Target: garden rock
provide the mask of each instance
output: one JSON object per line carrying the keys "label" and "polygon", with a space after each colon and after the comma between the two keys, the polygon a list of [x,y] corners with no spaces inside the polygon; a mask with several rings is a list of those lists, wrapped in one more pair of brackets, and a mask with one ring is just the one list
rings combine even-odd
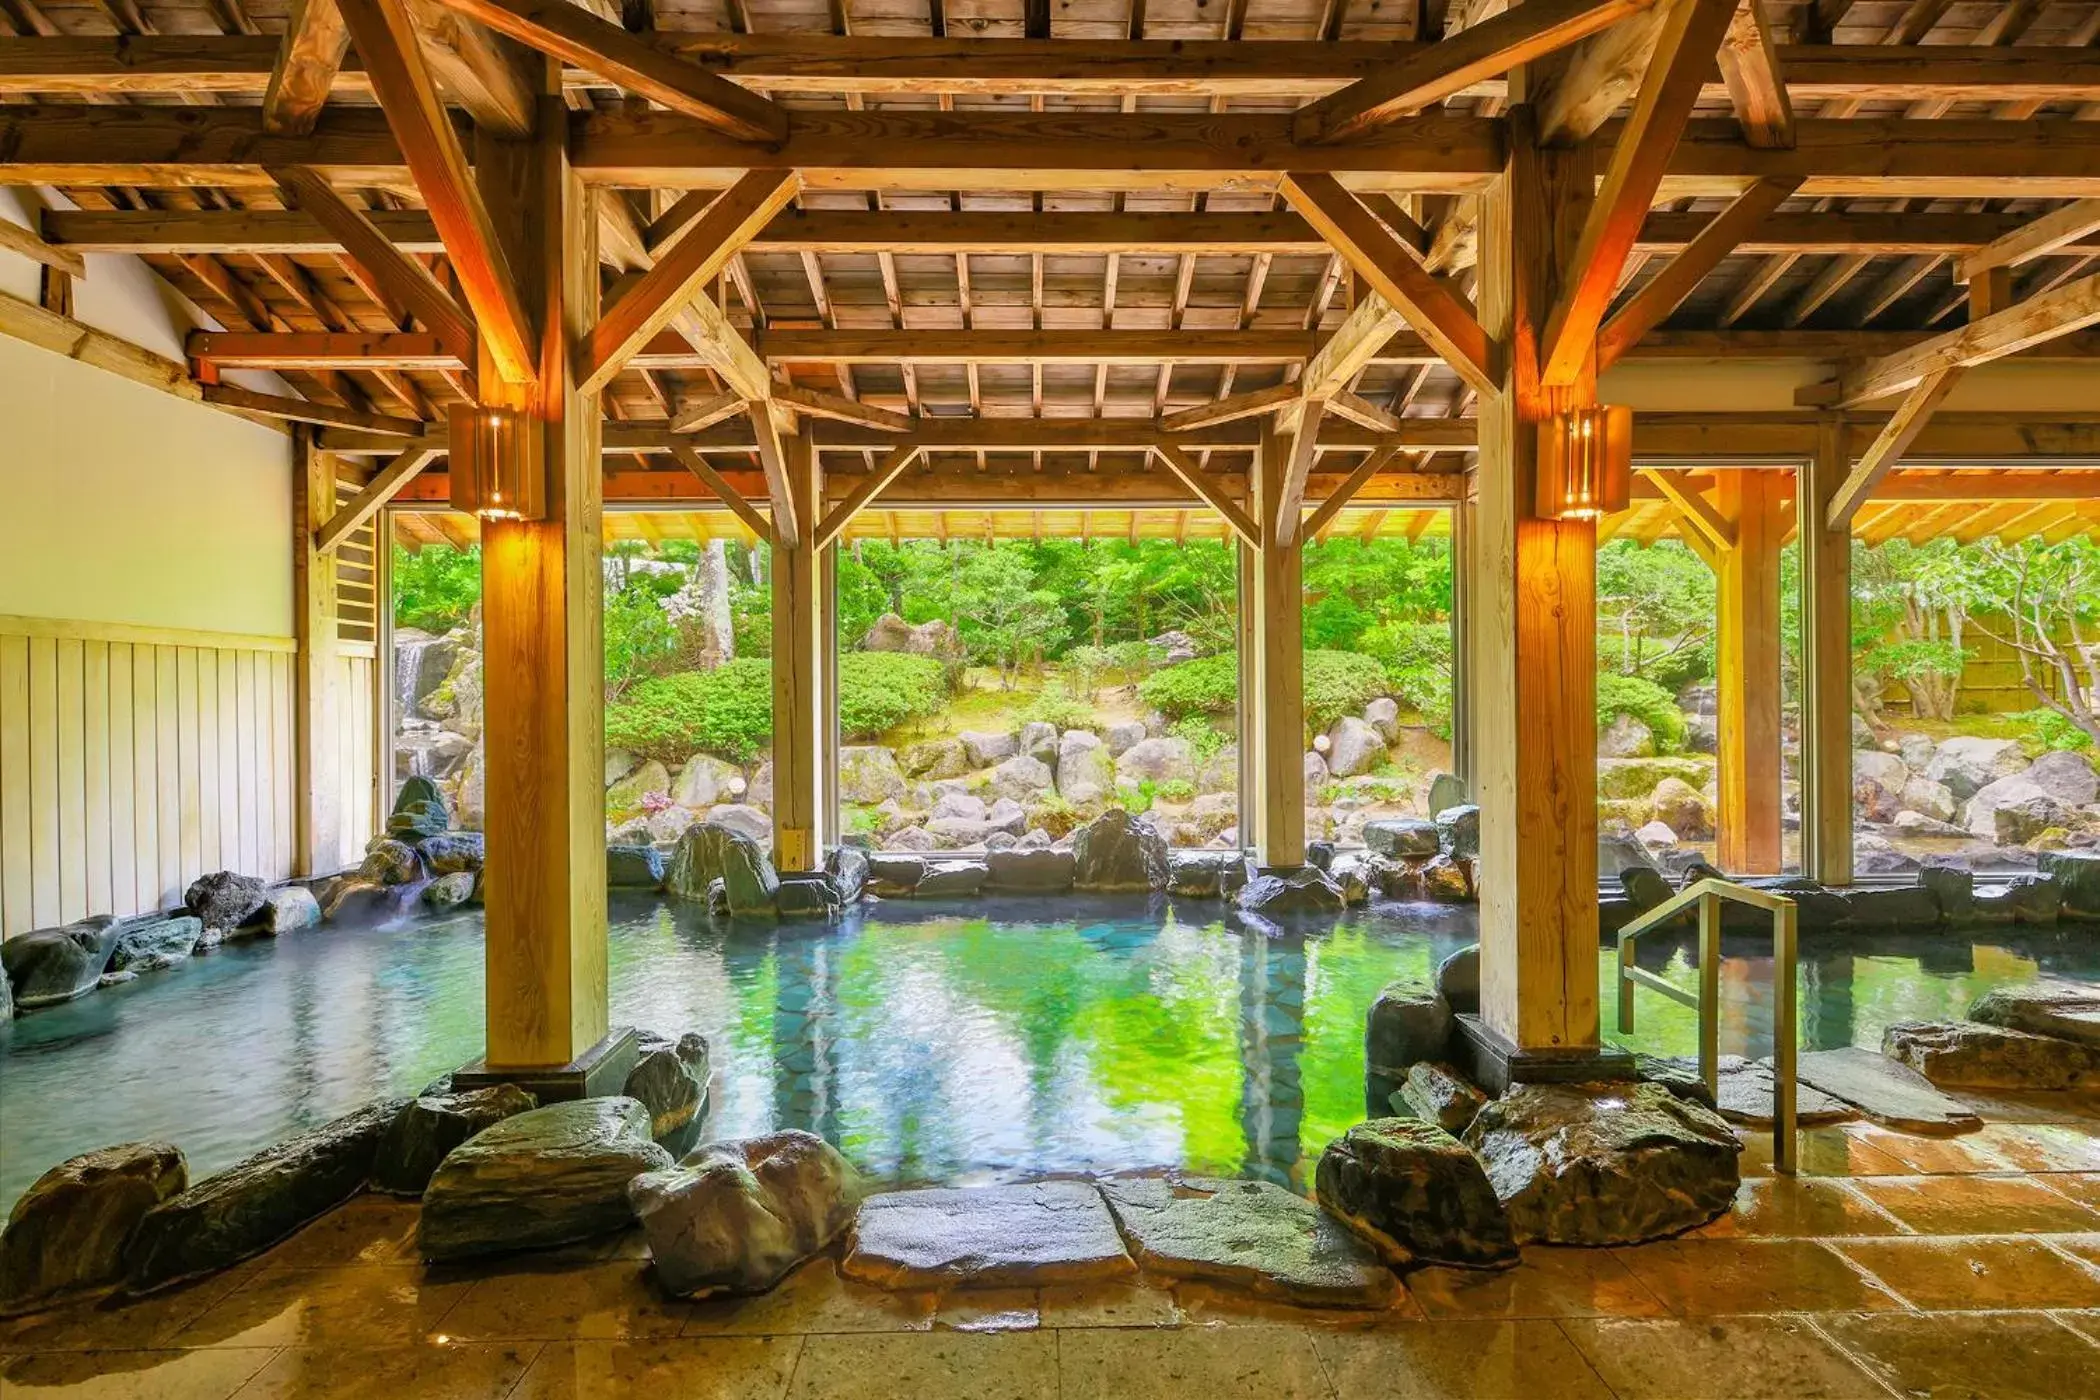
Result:
{"label": "garden rock", "polygon": [[632,1212],[641,1222],[659,1282],[677,1296],[759,1293],[771,1288],[802,1262],[829,1246],[851,1222],[863,1188],[855,1170],[834,1148],[812,1133],[788,1129],[758,1137],[707,1144],[675,1168],[639,1174],[626,1187]]}
{"label": "garden rock", "polygon": [[1389,984],[1379,994],[1366,1014],[1365,1059],[1368,1086],[1367,1099],[1376,1111],[1401,1086],[1410,1067],[1423,1061],[1441,1061],[1446,1057],[1453,1032],[1453,1012],[1440,992],[1420,982],[1404,980]]}
{"label": "garden rock", "polygon": [[2060,890],[2060,916],[2081,921],[2100,921],[2100,854],[2089,852],[2057,851],[2040,853],[2038,869]]}
{"label": "garden rock", "polygon": [[1433,814],[1468,803],[1469,795],[1465,782],[1455,774],[1441,770],[1434,770],[1425,778],[1423,809]]}
{"label": "garden rock", "polygon": [[898,1191],[870,1197],[862,1204],[840,1272],[862,1282],[890,1289],[1053,1286],[1092,1283],[1134,1273],[1135,1267],[1098,1189],[1082,1181],[1047,1181],[1021,1185]]}
{"label": "garden rock", "polygon": [[1368,821],[1362,830],[1365,847],[1378,854],[1393,857],[1424,857],[1436,855],[1440,849],[1439,831],[1435,823],[1418,818],[1387,818]]}
{"label": "garden rock", "polygon": [[1363,718],[1376,732],[1383,743],[1389,745],[1397,739],[1401,730],[1399,705],[1390,697],[1380,697],[1367,702]]}
{"label": "garden rock", "polygon": [[1712,1220],[1730,1207],[1739,1183],[1739,1141],[1727,1123],[1704,1105],[1681,1100],[1659,1084],[1613,1082],[1585,1084],[1521,1084],[1482,1110],[1464,1136],[1506,1209],[1515,1241],[1594,1246],[1635,1243],[1677,1233]]}
{"label": "garden rock", "polygon": [[1056,768],[1056,791],[1066,802],[1075,805],[1097,802],[1113,795],[1115,776],[1114,760],[1098,736],[1083,730],[1066,730],[1059,740]]}
{"label": "garden rock", "polygon": [[164,958],[171,962],[190,956],[202,932],[202,922],[194,916],[153,913],[120,921],[115,927],[115,938],[108,966],[111,971],[121,971],[151,959]]}
{"label": "garden rock", "polygon": [[979,893],[990,873],[984,861],[951,861],[929,866],[912,893],[918,898],[968,898]]}
{"label": "garden rock", "polygon": [[1048,849],[1009,849],[988,853],[986,864],[988,873],[985,884],[986,889],[1004,893],[1056,892],[1071,888],[1075,877],[1076,860],[1073,852]]}
{"label": "garden rock", "polygon": [[930,815],[932,819],[957,818],[974,823],[983,823],[986,813],[986,804],[981,798],[965,793],[943,793],[934,804]]}
{"label": "garden rock", "polygon": [[1230,894],[1245,884],[1246,866],[1244,857],[1236,853],[1192,852],[1172,852],[1169,858],[1169,891],[1178,896],[1192,898],[1219,897]]}
{"label": "garden rock", "polygon": [[1345,906],[1352,907],[1368,902],[1372,885],[1379,872],[1368,863],[1379,859],[1365,852],[1350,852],[1333,856],[1327,868],[1329,878],[1341,892]]}
{"label": "garden rock", "polygon": [[1423,1061],[1410,1065],[1396,1097],[1414,1116],[1451,1134],[1462,1134],[1489,1100],[1484,1093],[1448,1064]]}
{"label": "garden rock", "polygon": [[1119,778],[1138,782],[1149,781],[1159,784],[1178,781],[1193,784],[1196,777],[1196,768],[1189,743],[1180,737],[1141,738],[1123,751],[1117,761],[1116,771]]}
{"label": "garden rock", "polygon": [[537,1097],[516,1085],[500,1084],[474,1090],[427,1093],[411,1101],[390,1123],[375,1152],[369,1183],[373,1189],[388,1194],[420,1198],[439,1165],[454,1148],[496,1123],[537,1106]]}
{"label": "garden rock", "polygon": [[877,896],[898,896],[912,894],[926,874],[926,862],[916,855],[883,852],[869,854],[867,872],[868,886]]}
{"label": "garden rock", "polygon": [[144,1214],[125,1249],[127,1288],[137,1294],[217,1271],[261,1252],[357,1192],[370,1176],[379,1143],[407,1101],[377,1103],[277,1144],[173,1196]]}
{"label": "garden rock", "polygon": [[991,733],[972,731],[962,731],[956,736],[964,747],[970,766],[974,769],[988,767],[1014,755],[1018,750],[1015,736],[1011,733]]}
{"label": "garden rock", "polygon": [[626,1193],[630,1181],[645,1172],[666,1170],[674,1164],[670,1154],[650,1138],[650,1110],[632,1097],[608,1097],[545,1105],[503,1120],[455,1148],[442,1162],[426,1190],[417,1239],[424,1258],[436,1262],[572,1243],[623,1229],[635,1219]]}
{"label": "garden rock", "polygon": [[1999,805],[1994,814],[1994,839],[1999,846],[2023,845],[2036,842],[2053,833],[2061,835],[2079,822],[2078,813],[2037,789],[2033,794],[2012,802]]}
{"label": "garden rock", "polygon": [[929,780],[960,777],[970,770],[968,752],[957,738],[940,738],[907,745],[897,756],[897,761],[906,777]]}
{"label": "garden rock", "polygon": [[1941,823],[1952,823],[1961,806],[1950,789],[1944,784],[1919,776],[1913,776],[1904,784],[1899,801],[1901,810],[1896,814],[1898,819],[1907,811]]}
{"label": "garden rock", "polygon": [[860,901],[868,876],[870,864],[869,854],[853,846],[839,846],[833,848],[826,857],[826,871],[831,877],[843,905],[850,905]]}
{"label": "garden rock", "polygon": [[486,849],[484,835],[479,832],[460,831],[444,833],[423,839],[415,846],[423,867],[433,875],[461,872],[478,872],[484,866]]}
{"label": "garden rock", "polygon": [[364,881],[390,887],[409,885],[422,879],[424,874],[417,851],[412,845],[397,839],[381,837],[371,843],[357,873]]}
{"label": "garden rock", "polygon": [[1863,1047],[1850,1046],[1832,1050],[1805,1052],[1798,1059],[1799,1081],[1856,1107],[1867,1118],[1902,1131],[1937,1133],[1972,1130],[1981,1122],[1968,1108],[1937,1090],[1917,1071]]}
{"label": "garden rock", "polygon": [[[262,904],[244,923],[241,931],[277,936],[318,925],[322,920],[318,902],[311,890],[303,885],[285,885],[268,890]],[[470,883],[475,877],[468,875]]]}
{"label": "garden rock", "polygon": [[1447,855],[1439,855],[1423,865],[1421,872],[1423,897],[1432,901],[1446,903],[1461,903],[1470,901],[1473,897],[1472,885],[1463,863]]}
{"label": "garden rock", "polygon": [[1965,867],[1942,864],[1928,864],[1918,872],[1919,887],[1930,893],[1944,918],[1950,922],[1963,922],[1974,915],[1974,873]]}
{"label": "garden rock", "polygon": [[1477,805],[1467,803],[1437,811],[1434,818],[1443,854],[1454,859],[1467,858],[1479,854],[1479,809]]}
{"label": "garden rock", "polygon": [[1686,714],[1685,719],[1685,747],[1688,752],[1711,755],[1717,753],[1719,740],[1718,717],[1712,714]]}
{"label": "garden rock", "polygon": [[1370,771],[1386,759],[1385,744],[1378,731],[1365,721],[1354,716],[1344,716],[1336,720],[1328,732],[1329,745],[1326,761],[1331,774],[1339,779]]}
{"label": "garden rock", "polygon": [[1853,752],[1852,763],[1855,806],[1863,819],[1876,822],[1889,822],[1902,805],[1902,795],[1912,776],[1907,765],[1897,756],[1875,749],[1864,749]]}
{"label": "garden rock", "polygon": [[1598,796],[1609,799],[1646,799],[1660,782],[1667,778],[1676,778],[1697,789],[1713,777],[1714,765],[1710,760],[1682,757],[1658,757],[1639,759],[1599,759],[1598,764]]}
{"label": "garden rock", "polygon": [[726,828],[747,838],[759,847],[761,851],[770,853],[773,836],[772,818],[769,813],[747,804],[719,804],[708,810],[705,819],[707,825]]}
{"label": "garden rock", "polygon": [[1110,753],[1118,758],[1146,737],[1145,725],[1139,721],[1128,721],[1112,724],[1107,728],[1104,738]]}
{"label": "garden rock", "polygon": [[1353,1127],[1324,1150],[1315,1173],[1318,1202],[1393,1265],[1421,1262],[1480,1267],[1515,1264],[1519,1255],[1505,1213],[1478,1160],[1451,1133],[1431,1122],[1382,1117]]}
{"label": "garden rock", "polygon": [[1071,850],[1074,858],[1074,887],[1090,891],[1146,891],[1165,888],[1168,881],[1168,852],[1165,840],[1151,820],[1132,816],[1120,809],[1110,809],[1074,833]]}
{"label": "garden rock", "polygon": [[1598,757],[1616,759],[1650,757],[1657,751],[1651,728],[1631,714],[1622,712],[1616,715],[1599,735]]}
{"label": "garden rock", "polygon": [[641,811],[645,806],[644,799],[653,796],[660,799],[672,792],[673,782],[667,767],[660,761],[651,759],[634,769],[610,786],[604,795],[607,813],[620,814]]}
{"label": "garden rock", "polygon": [[1930,817],[1913,810],[1905,810],[1897,813],[1890,827],[1898,835],[1916,837],[1968,838],[1971,834],[1966,827]]}
{"label": "garden rock", "polygon": [[2040,755],[2023,775],[2065,806],[2074,808],[2085,807],[2100,799],[2100,775],[2096,775],[2092,762],[2083,753],[2067,750],[2054,750]]}
{"label": "garden rock", "polygon": [[754,839],[713,822],[691,826],[680,839],[666,871],[665,890],[676,898],[704,901],[710,884],[718,878],[723,882],[730,911],[733,915],[772,914],[779,883],[774,866]]}
{"label": "garden rock", "polygon": [[1311,864],[1282,874],[1270,873],[1259,874],[1248,880],[1238,893],[1237,906],[1243,912],[1268,918],[1307,913],[1329,913],[1345,908],[1343,892],[1326,873]]}
{"label": "garden rock", "polygon": [[2022,985],[1997,987],[1983,994],[1969,1007],[1969,1020],[2072,1041],[2090,1048],[2100,1049],[2100,989],[2073,984],[2044,981]]}
{"label": "garden rock", "polygon": [[0,1317],[33,1309],[67,1294],[113,1284],[123,1276],[124,1245],[147,1212],[186,1189],[188,1168],[182,1152],[170,1143],[149,1141],[110,1147],[78,1155],[45,1172],[14,1204],[0,1238]]}
{"label": "garden rock", "polygon": [[939,848],[939,841],[922,826],[913,825],[901,828],[889,834],[885,843],[892,850],[907,852],[930,852]]}
{"label": "garden rock", "polygon": [[1918,886],[1887,888],[1856,888],[1833,892],[1843,898],[1847,910],[1839,926],[1850,929],[1872,931],[1900,931],[1928,929],[1937,926],[1941,919],[1940,905],[1933,889]]}
{"label": "garden rock", "polygon": [[1947,786],[1958,799],[1967,800],[1995,781],[2020,772],[2029,765],[2018,741],[1959,736],[1943,741],[1926,767],[1924,777]]}
{"label": "garden rock", "polygon": [[780,917],[788,919],[834,919],[842,912],[843,904],[829,876],[820,872],[798,872],[782,876],[775,900],[775,910]]}
{"label": "garden rock", "polygon": [[[747,794],[748,784],[736,766],[711,754],[694,753],[682,767],[675,780],[658,791],[667,791],[674,802],[685,807],[703,810],[719,803],[737,801]],[[846,755],[855,751],[843,748],[840,753],[842,790]]]}
{"label": "garden rock", "polygon": [[1318,791],[1331,781],[1332,774],[1324,756],[1317,752],[1309,752],[1304,756],[1303,767],[1304,784],[1309,793]]}
{"label": "garden rock", "polygon": [[1017,837],[1025,830],[1027,822],[1026,810],[1020,803],[1010,798],[1000,797],[995,799],[983,816],[986,823],[997,831]]}
{"label": "garden rock", "polygon": [[652,844],[619,844],[608,846],[606,852],[608,888],[653,889],[661,887],[665,879],[666,867],[663,853]]}
{"label": "garden rock", "polygon": [[2061,911],[2062,891],[2053,878],[2046,875],[2023,875],[1975,890],[1973,911],[1976,921],[1988,924],[2022,923],[2047,926],[2055,923]]}
{"label": "garden rock", "polygon": [[897,758],[889,749],[877,746],[845,746],[838,751],[838,781],[841,800],[871,807],[889,799],[902,799],[906,792],[906,780]]}
{"label": "garden rock", "polygon": [[1436,972],[1436,988],[1454,1014],[1478,1014],[1480,996],[1479,945],[1476,943],[1460,949],[1443,959]]}
{"label": "garden rock", "polygon": [[420,898],[424,905],[433,911],[442,912],[463,906],[471,900],[477,887],[477,875],[466,872],[457,872],[429,881],[422,889]]}
{"label": "garden rock", "polygon": [[1027,754],[1018,754],[1001,761],[990,773],[989,790],[995,798],[1012,800],[1022,804],[1040,800],[1054,786],[1054,773],[1048,763]]}
{"label": "garden rock", "polygon": [[1714,826],[1711,811],[1701,792],[1679,779],[1672,777],[1661,780],[1649,795],[1648,801],[1655,821],[1662,823],[1680,841],[1704,841],[1713,838]]}
{"label": "garden rock", "polygon": [[696,1134],[707,1103],[710,1074],[709,1045],[703,1036],[691,1032],[675,1039],[651,1032],[641,1032],[638,1037],[638,1059],[623,1084],[622,1093],[642,1103],[651,1116],[651,1136],[660,1143],[689,1143]]}
{"label": "garden rock", "polygon": [[2100,1049],[2073,1041],[1971,1021],[1938,1022],[1903,1021],[1885,1028],[1881,1052],[1940,1086],[2054,1091],[2072,1088],[2100,1078]]}
{"label": "garden rock", "polygon": [[92,991],[110,962],[120,933],[116,919],[102,914],[59,927],[34,930],[0,942],[0,966],[11,986],[14,1005],[23,1010],[64,1003]]}
{"label": "garden rock", "polygon": [[230,871],[219,871],[199,878],[189,886],[185,894],[185,907],[199,918],[205,930],[225,933],[237,928],[262,902],[267,883],[258,877],[240,875]]}
{"label": "garden rock", "polygon": [[1057,755],[1059,734],[1056,726],[1044,721],[1030,721],[1023,724],[1017,737],[1018,752],[1047,765],[1054,763]]}
{"label": "garden rock", "polygon": [[1391,1299],[1396,1281],[1371,1248],[1316,1205],[1273,1183],[1193,1177],[1178,1179],[1108,1179],[1099,1186],[1131,1251],[1143,1269],[1167,1277],[1215,1283],[1303,1306],[1381,1307]]}

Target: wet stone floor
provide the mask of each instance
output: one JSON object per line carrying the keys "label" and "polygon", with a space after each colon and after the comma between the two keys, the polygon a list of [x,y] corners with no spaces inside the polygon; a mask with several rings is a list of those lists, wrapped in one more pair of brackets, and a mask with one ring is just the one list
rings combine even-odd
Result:
{"label": "wet stone floor", "polygon": [[412,1400],[548,1400],[635,1395],[660,1400],[884,1397],[1088,1400],[1098,1397],[1294,1400],[1298,1397],[1620,1397],[2047,1397],[2100,1396],[2100,1096],[1983,1102],[1986,1127],[1961,1138],[1923,1138],[1856,1123],[1805,1131],[1798,1178],[1773,1176],[1767,1137],[1747,1136],[1742,1188],[1732,1213],[1687,1237],[1626,1249],[1532,1248],[1511,1272],[1412,1271],[1391,1308],[1376,1313],[1304,1311],[1147,1279],[1104,1286],[892,1294],[841,1280],[831,1259],[817,1259],[763,1298],[669,1302],[654,1287],[640,1233],[504,1265],[429,1270],[413,1257],[414,1205],[362,1196],[230,1274],[125,1306],[90,1304],[0,1324],[0,1395],[205,1400],[338,1396]]}

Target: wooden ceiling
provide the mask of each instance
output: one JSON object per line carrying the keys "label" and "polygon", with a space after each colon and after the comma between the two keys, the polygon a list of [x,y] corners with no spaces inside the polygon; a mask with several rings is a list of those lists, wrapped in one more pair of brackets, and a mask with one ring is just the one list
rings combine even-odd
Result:
{"label": "wooden ceiling", "polygon": [[[788,108],[801,191],[725,268],[710,297],[781,382],[907,418],[903,432],[932,434],[912,473],[1057,478],[1084,499],[1089,478],[1161,474],[1146,443],[1082,424],[1147,423],[1294,380],[1368,290],[1280,192],[1271,152],[1238,154],[1308,103],[1493,18],[1502,0],[909,0],[905,4],[590,0],[583,7]],[[1969,313],[1953,260],[2099,188],[2100,0],[1766,0],[1762,8],[1800,128],[1797,151],[1746,147],[1721,73],[1708,82],[1618,291],[1625,306],[1758,175],[1802,182],[1688,290],[1630,356],[1710,361],[1749,356],[1855,361],[1960,325]],[[0,0],[0,139],[0,180],[69,176],[41,232],[58,250],[133,251],[225,329],[192,344],[198,372],[274,366],[320,419],[396,433],[441,420],[467,382],[443,329],[412,314],[309,212],[293,213],[254,155],[254,114],[279,66],[288,15],[279,1]],[[1292,169],[1318,152],[1455,294],[1470,297],[1472,209],[1507,106],[1506,84],[1492,76],[1465,84],[1432,112],[1348,146],[1292,146]],[[709,154],[724,140],[579,67],[567,69],[573,159],[605,194],[599,233],[609,292],[634,275],[729,178]],[[1383,442],[1406,442],[1391,470],[1462,470],[1475,391],[1418,335],[1402,330],[1347,385],[1406,434],[1347,424],[1321,438],[1338,474]],[[311,165],[447,286],[452,276],[412,182],[389,159],[366,172],[360,162],[390,145],[354,52],[325,94]],[[510,46],[465,16],[488,0],[414,0],[423,46],[447,96],[480,123],[516,121]],[[689,429],[727,387],[694,349],[666,332],[606,386],[606,417],[641,434]],[[2100,266],[2100,232],[2086,232],[2016,269],[2015,298],[2067,284]],[[1209,512],[1102,506],[1101,533],[1216,531]],[[884,455],[879,432],[826,440],[832,472],[874,471]],[[875,535],[983,528],[903,509],[851,527]],[[608,447],[609,471],[689,478],[677,457]],[[968,422],[1055,419],[1065,428],[968,441]],[[2084,507],[2059,500],[2050,512],[1991,511],[2015,528],[2060,528]],[[1199,454],[1205,470],[1245,471],[1244,445],[1224,440]],[[734,431],[685,435],[704,454],[739,452]],[[1015,510],[998,532],[1029,534],[1050,511]],[[1380,505],[1374,530],[1409,530],[1414,512]],[[2046,353],[2089,356],[2092,336],[2072,336]],[[1363,515],[1344,510],[1331,528],[1363,528]]]}

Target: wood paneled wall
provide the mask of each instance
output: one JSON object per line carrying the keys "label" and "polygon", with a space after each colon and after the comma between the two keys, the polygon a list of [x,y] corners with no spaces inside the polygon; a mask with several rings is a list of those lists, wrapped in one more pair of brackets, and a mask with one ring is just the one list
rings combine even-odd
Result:
{"label": "wood paneled wall", "polygon": [[332,662],[338,669],[335,693],[339,704],[335,734],[337,773],[341,773],[339,839],[334,861],[320,861],[323,871],[350,868],[362,862],[369,837],[377,830],[382,813],[377,810],[381,765],[391,765],[391,753],[379,753],[379,731],[375,713],[376,700],[375,649],[371,643],[338,642]]}

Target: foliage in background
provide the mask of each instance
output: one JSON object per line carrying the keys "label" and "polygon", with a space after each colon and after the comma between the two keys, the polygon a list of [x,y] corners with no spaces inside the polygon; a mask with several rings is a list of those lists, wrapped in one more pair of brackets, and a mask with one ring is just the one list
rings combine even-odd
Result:
{"label": "foliage in background", "polygon": [[1882,694],[1891,682],[1900,682],[1910,694],[1914,713],[1921,718],[1947,720],[1956,714],[1963,668],[1970,655],[1963,647],[1964,631],[1974,607],[1988,604],[1980,594],[1970,550],[1949,537],[1918,545],[1896,538],[1871,547],[1855,545],[1853,556],[1854,699],[1870,722],[1881,722]]}
{"label": "foliage in background", "polygon": [[2095,737],[2079,728],[2067,717],[2052,709],[2039,708],[2007,716],[2017,726],[2020,739],[2027,748],[2037,755],[2052,750],[2086,750],[2096,747]]}
{"label": "foliage in background", "polygon": [[[1370,700],[1388,693],[1385,669],[1376,659],[1356,652],[1307,650],[1301,659],[1306,724],[1315,731],[1326,729],[1343,715],[1359,713]],[[1173,722],[1192,716],[1230,715],[1239,697],[1238,653],[1226,652],[1165,668],[1139,686],[1142,700]]]}
{"label": "foliage in background", "polygon": [[1219,715],[1231,713],[1238,697],[1238,661],[1236,652],[1227,651],[1168,667],[1148,678],[1138,689],[1143,702],[1172,721],[1195,715]]}
{"label": "foliage in background", "polygon": [[2012,546],[1991,538],[1972,546],[1984,567],[1972,581],[2003,609],[1994,616],[1976,618],[1975,628],[2016,652],[2024,684],[2038,702],[2091,739],[2100,741],[2100,641],[2088,640],[2100,622],[2100,544],[2080,536],[2051,545],[2031,537]]}
{"label": "foliage in background", "polygon": [[477,545],[464,550],[432,545],[412,552],[397,541],[393,546],[392,573],[395,624],[443,634],[465,621],[480,598],[480,550]]}
{"label": "foliage in background", "polygon": [[885,652],[847,652],[839,657],[838,703],[840,732],[854,739],[873,738],[910,721],[935,715],[949,699],[949,668],[934,657]]}
{"label": "foliage in background", "polygon": [[1387,692],[1385,670],[1375,659],[1355,652],[1328,650],[1307,650],[1303,656],[1303,706],[1307,725],[1314,731],[1324,731],[1344,715],[1361,713],[1367,703]]}
{"label": "foliage in background", "polygon": [[1600,734],[1622,714],[1630,715],[1649,728],[1659,752],[1673,752],[1682,748],[1687,735],[1684,717],[1673,694],[1657,683],[1644,677],[1623,675],[1600,669],[1597,676],[1597,723]]}
{"label": "foliage in background", "polygon": [[635,683],[661,672],[676,653],[677,632],[657,599],[640,592],[625,590],[607,594],[603,608],[605,698],[609,702],[619,699]]}
{"label": "foliage in background", "polygon": [[1713,675],[1712,635],[1715,624],[1717,599],[1713,571],[1690,550],[1675,540],[1644,546],[1631,539],[1613,539],[1600,546],[1597,554],[1598,672],[1645,678],[1671,692]]}
{"label": "foliage in background", "polygon": [[620,749],[675,765],[702,750],[744,763],[764,750],[771,740],[772,690],[770,663],[762,658],[737,658],[711,671],[690,671],[647,679],[634,684],[620,701],[607,706],[605,744],[608,749]]}

